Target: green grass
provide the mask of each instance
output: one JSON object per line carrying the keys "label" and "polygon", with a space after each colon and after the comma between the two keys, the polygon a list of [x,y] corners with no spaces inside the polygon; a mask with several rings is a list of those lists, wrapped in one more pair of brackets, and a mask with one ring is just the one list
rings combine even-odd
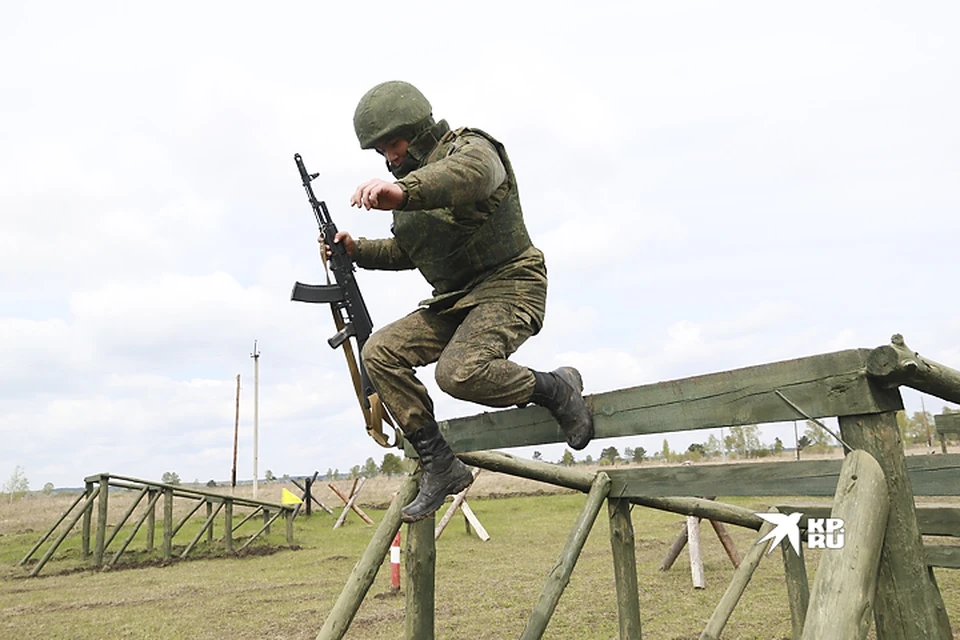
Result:
{"label": "green grass", "polygon": [[[220,639],[313,639],[374,531],[352,515],[344,529],[332,530],[334,518],[322,512],[295,522],[296,549],[285,548],[284,527],[277,522],[270,536],[245,557],[198,557],[166,565],[98,571],[82,570],[78,537],[72,537],[38,578],[26,578],[29,569],[16,565],[43,532],[10,533],[0,536],[0,638],[14,640],[67,638]],[[462,518],[455,519],[437,543],[436,632],[437,638],[518,638],[586,498],[581,494],[564,494],[469,501],[492,537],[487,543],[465,532]],[[702,528],[707,590],[694,590],[691,584],[686,551],[668,573],[657,569],[684,518],[638,506],[633,511],[644,638],[671,640],[697,638],[730,580],[733,568],[709,525]],[[607,640],[618,636],[614,581],[606,514],[604,507],[544,637]],[[779,553],[765,557],[724,633],[725,638],[776,639],[789,637],[790,621]],[[403,598],[389,594],[389,565],[385,563],[346,637],[363,640],[403,638]],[[939,571],[937,575],[949,612],[956,615],[960,597],[959,572]],[[754,543],[756,532],[728,527],[742,554]],[[190,541],[204,518],[197,515],[175,539],[183,546]],[[774,503],[768,499],[735,499],[731,502],[759,511]],[[811,579],[819,555],[808,551],[807,564]],[[379,523],[383,511],[364,509]],[[141,551],[129,560],[149,561]],[[126,534],[121,532],[111,548],[119,546]],[[202,543],[199,553],[213,552]],[[130,549],[143,549],[139,539]],[[249,535],[259,527],[248,523]]]}

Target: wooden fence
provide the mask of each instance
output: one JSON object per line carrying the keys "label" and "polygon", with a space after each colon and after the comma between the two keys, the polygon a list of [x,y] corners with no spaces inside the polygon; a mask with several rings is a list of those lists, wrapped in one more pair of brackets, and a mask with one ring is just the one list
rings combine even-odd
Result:
{"label": "wooden fence", "polygon": [[[467,464],[583,491],[588,498],[520,638],[541,638],[574,567],[582,545],[605,500],[608,506],[621,639],[640,639],[641,629],[633,529],[628,506],[636,504],[760,530],[761,540],[774,526],[746,508],[683,495],[835,495],[834,511],[856,525],[842,554],[827,553],[811,595],[802,557],[781,543],[794,638],[817,638],[832,615],[841,615],[844,635],[838,637],[833,626],[829,638],[863,637],[872,617],[878,639],[953,638],[943,601],[927,562],[939,553],[923,547],[920,522],[957,535],[960,510],[945,510],[918,518],[913,495],[960,495],[960,456],[906,459],[894,413],[903,408],[898,386],[909,386],[952,402],[960,402],[960,373],[925,359],[908,349],[898,334],[889,345],[871,349],[856,349],[648,385],[588,396],[599,438],[832,417],[838,417],[842,440],[855,452],[843,461],[698,466],[669,469],[613,469],[595,474],[486,451],[495,448],[564,442],[562,432],[544,408],[532,407],[487,413],[440,423],[444,435]],[[322,640],[343,638],[400,527],[400,508],[415,496],[418,477],[408,476],[316,638]],[[406,638],[433,639],[434,518],[410,526],[407,539]],[[717,638],[766,549],[758,543],[747,553],[700,638]],[[835,594],[838,583],[863,595],[838,613],[825,594]],[[947,553],[941,567],[958,559]]]}
{"label": "wooden fence", "polygon": [[[220,539],[226,552],[234,551],[234,532],[259,514],[263,516],[263,525],[235,551],[240,551],[268,529],[281,516],[285,516],[287,544],[293,544],[293,521],[298,511],[296,507],[186,488],[178,486],[105,473],[85,478],[85,490],[18,564],[25,566],[66,520],[66,526],[32,568],[30,576],[37,576],[81,519],[81,541],[83,558],[89,558],[93,567],[114,566],[145,523],[146,551],[154,551],[157,504],[162,500],[162,530],[161,553],[163,559],[173,558],[174,538],[190,518],[205,506],[206,520],[194,537],[178,555],[184,559],[206,534],[207,544],[213,544],[215,523],[221,511],[223,535]],[[117,523],[108,525],[109,488],[139,492]],[[146,503],[144,508],[111,558],[106,559],[106,552],[141,503]],[[173,517],[175,499],[194,503],[189,512],[176,523]],[[254,510],[234,525],[235,507],[250,507]]]}

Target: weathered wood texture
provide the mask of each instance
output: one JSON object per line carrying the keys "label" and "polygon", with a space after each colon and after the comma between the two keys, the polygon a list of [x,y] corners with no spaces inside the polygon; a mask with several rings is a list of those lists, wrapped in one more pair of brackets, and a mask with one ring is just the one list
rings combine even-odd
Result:
{"label": "weathered wood texture", "polygon": [[960,413],[951,413],[949,414],[934,415],[936,430],[943,454],[947,454],[947,436],[957,437],[960,433]]}
{"label": "weathered wood texture", "polygon": [[875,608],[876,634],[886,640],[902,640],[950,638],[945,608],[939,591],[930,580],[925,562],[912,489],[899,430],[894,412],[880,414],[857,416],[841,416],[839,422],[842,436],[852,447],[869,453],[880,465],[886,480],[890,504],[890,511],[882,550]]}
{"label": "weathered wood texture", "polygon": [[[960,537],[960,505],[926,503],[916,506],[916,517],[921,534],[929,536],[939,536]],[[809,504],[794,502],[785,502],[777,505],[782,512],[799,512],[804,514],[801,520],[802,526],[808,518],[822,518],[829,517],[831,506],[824,504]]]}
{"label": "weathered wood texture", "polygon": [[[607,471],[612,482],[611,495],[625,498],[676,495],[679,490],[689,495],[752,496],[833,496],[837,486],[842,460],[799,461],[726,465],[702,465],[647,468],[611,469]],[[914,495],[925,496],[960,496],[960,454],[931,456],[911,456],[906,460]]]}
{"label": "weathered wood texture", "polygon": [[879,347],[871,351],[867,360],[867,374],[882,385],[891,387],[904,385],[952,402],[960,402],[960,372],[951,368],[924,358],[907,347],[901,335],[896,333],[891,340],[891,344]]}
{"label": "weathered wood texture", "polygon": [[628,499],[633,503],[639,505],[683,515],[694,515],[702,518],[715,520],[756,530],[760,529],[764,521],[756,515],[752,510],[734,505],[697,498],[673,497],[655,497],[637,496]]}
{"label": "weathered wood texture", "polygon": [[706,588],[705,577],[701,546],[700,525],[700,518],[693,516],[686,516],[686,524],[688,535],[688,554],[690,562],[691,577],[693,588],[702,589]]}
{"label": "weathered wood texture", "polygon": [[542,637],[552,615],[567,584],[595,520],[608,494],[610,485],[609,477],[601,471],[596,477],[587,497],[586,502],[572,530],[557,562],[548,575],[544,588],[521,636],[521,640],[536,640]]}
{"label": "weathered wood texture", "polygon": [[436,564],[435,527],[435,514],[423,520],[409,525],[406,540],[405,564],[406,578],[405,609],[405,639],[410,640],[434,640],[435,602],[435,568]]}
{"label": "weathered wood texture", "polygon": [[804,558],[804,552],[802,543],[796,554],[790,545],[780,544],[781,554],[783,560],[786,586],[791,617],[791,640],[800,640],[804,625],[809,602],[809,585]]}
{"label": "weathered wood texture", "polygon": [[741,556],[733,540],[729,534],[724,524],[718,521],[710,520],[709,521],[728,557],[735,568],[739,567],[742,560]]}
{"label": "weathered wood texture", "polygon": [[629,501],[612,499],[608,499],[609,526],[615,578],[620,640],[641,640],[641,627],[634,531],[633,527]]}
{"label": "weathered wood texture", "polygon": [[400,487],[396,496],[382,519],[364,553],[351,572],[343,589],[317,636],[317,640],[339,640],[344,637],[365,596],[373,582],[378,571],[401,524],[401,509],[413,500],[418,490],[420,474],[413,474],[405,478]]}
{"label": "weathered wood texture", "polygon": [[768,545],[759,543],[773,528],[772,524],[765,521],[760,530],[760,535],[756,544],[752,545],[731,580],[701,635],[699,640],[716,640],[720,638],[723,629],[728,621],[760,562]]}
{"label": "weathered wood texture", "polygon": [[[828,417],[894,411],[903,408],[898,391],[869,384],[864,372],[869,349],[856,349],[596,394],[587,397],[595,419],[597,438],[637,435],[794,420],[802,417],[776,394],[777,389],[811,417]],[[492,412],[441,422],[441,430],[455,451],[464,452],[529,445],[564,442],[563,433],[545,408],[531,407]]]}
{"label": "weathered wood texture", "polygon": [[595,478],[595,474],[557,465],[518,458],[509,454],[495,451],[460,454],[458,457],[465,463],[491,471],[505,473],[585,492],[589,491]]}
{"label": "weathered wood texture", "polygon": [[[347,505],[349,505],[349,509],[345,507],[344,512],[340,515],[345,518],[345,514],[351,509],[366,523],[371,525],[376,524],[362,509],[353,502],[353,504],[350,503],[350,497],[345,496],[334,484],[328,484],[328,487]],[[356,490],[356,483],[354,486],[354,490]]]}
{"label": "weathered wood texture", "polygon": [[889,509],[887,486],[881,467],[871,455],[863,451],[853,451],[844,460],[831,517],[843,520],[844,535],[843,546],[823,554],[814,580],[802,636],[803,640],[819,640],[826,638],[862,639],[866,637],[872,621],[880,555]]}
{"label": "weathered wood texture", "polygon": [[[436,526],[434,537],[438,539],[454,516],[457,511],[465,501],[466,495],[473,484],[471,484],[455,496],[453,500]],[[475,481],[481,469],[478,468],[471,471]]]}
{"label": "weathered wood texture", "polygon": [[686,545],[688,540],[687,520],[684,519],[679,533],[663,558],[659,567],[659,571],[668,571],[673,565]]}

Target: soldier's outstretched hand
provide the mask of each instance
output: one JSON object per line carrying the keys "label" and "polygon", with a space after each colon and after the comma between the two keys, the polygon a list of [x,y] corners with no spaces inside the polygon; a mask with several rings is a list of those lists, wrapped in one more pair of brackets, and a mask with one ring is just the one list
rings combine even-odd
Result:
{"label": "soldier's outstretched hand", "polygon": [[[334,243],[342,243],[351,259],[354,258],[355,246],[355,241],[349,233],[344,231],[338,231],[334,239]],[[325,256],[329,259],[332,254],[332,248],[325,244],[325,240],[323,234],[319,234],[318,241],[323,248]]]}
{"label": "soldier's outstretched hand", "polygon": [[351,205],[359,208],[385,210],[392,210],[401,206],[405,195],[402,189],[398,184],[375,178],[359,185],[350,200]]}

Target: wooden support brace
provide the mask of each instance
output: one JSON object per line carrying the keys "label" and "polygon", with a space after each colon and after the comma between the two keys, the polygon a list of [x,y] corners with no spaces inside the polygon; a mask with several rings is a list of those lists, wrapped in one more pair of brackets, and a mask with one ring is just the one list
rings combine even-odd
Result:
{"label": "wooden support brace", "polygon": [[31,571],[30,576],[35,577],[49,560],[60,545],[66,538],[74,526],[81,517],[88,513],[99,493],[102,488],[98,486],[90,491],[86,496],[86,500],[83,506],[69,522],[66,528],[62,533],[41,558]]}
{"label": "wooden support brace", "polygon": [[406,575],[405,606],[405,640],[433,640],[435,621],[435,582],[436,550],[434,532],[436,522],[435,514],[408,525],[404,562]]}
{"label": "wooden support brace", "polygon": [[701,635],[699,640],[718,640],[722,631],[725,626],[763,556],[768,544],[758,544],[775,526],[766,521],[761,528],[758,543],[753,545],[746,555],[739,568],[735,571],[731,581]]}
{"label": "wooden support brace", "polygon": [[490,536],[469,505],[465,500],[461,506],[461,512],[463,513],[468,529],[471,525],[479,538],[483,541],[488,541]]}
{"label": "wooden support brace", "polygon": [[681,524],[681,530],[668,550],[661,563],[659,569],[661,571],[667,571],[672,567],[681,552],[686,545],[688,540],[688,532],[686,518]]}
{"label": "wooden support brace", "polygon": [[413,500],[419,488],[419,473],[407,476],[375,532],[363,555],[354,567],[342,591],[317,636],[317,640],[341,640],[346,633],[377,573],[401,524],[401,509]]}
{"label": "wooden support brace", "polygon": [[[156,503],[162,495],[158,492],[154,491],[150,491],[151,495],[144,512],[134,526],[132,530],[108,564],[108,566],[114,566],[122,554],[133,540],[143,523],[153,515]],[[152,549],[152,544],[150,550]]]}
{"label": "wooden support brace", "polygon": [[605,473],[599,472],[596,476],[580,515],[572,530],[557,562],[551,570],[539,599],[521,636],[521,640],[535,640],[541,638],[567,584],[591,529],[609,491],[610,479]]}
{"label": "wooden support brace", "polygon": [[345,521],[347,515],[351,509],[362,515],[363,519],[369,524],[373,524],[373,521],[363,514],[355,504],[361,490],[367,478],[359,478],[359,483],[355,482],[351,491],[351,493],[341,514],[333,527],[335,529],[341,527]]}
{"label": "wooden support brace", "polygon": [[[434,535],[435,539],[438,539],[454,516],[456,512],[465,502],[466,495],[473,484],[470,485],[455,496],[453,501],[437,524]],[[481,469],[477,468],[472,471],[474,481],[479,474]]]}

